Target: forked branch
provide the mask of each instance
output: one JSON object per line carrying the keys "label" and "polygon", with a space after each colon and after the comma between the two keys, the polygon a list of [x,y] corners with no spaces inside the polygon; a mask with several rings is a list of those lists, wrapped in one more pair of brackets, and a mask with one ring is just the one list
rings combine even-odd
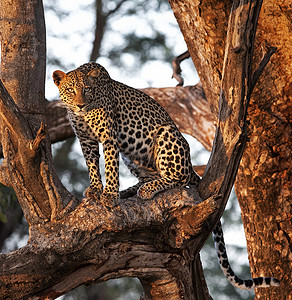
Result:
{"label": "forked branch", "polygon": [[[3,184],[13,187],[23,210],[25,216],[29,224],[33,224],[53,219],[59,217],[70,210],[77,205],[75,198],[71,196],[61,183],[58,177],[55,175],[51,160],[51,155],[46,137],[46,131],[44,123],[41,123],[40,129],[35,133],[29,121],[20,111],[0,80],[0,120],[1,142],[4,158],[0,171],[0,179]],[[43,147],[40,146],[43,141]]]}

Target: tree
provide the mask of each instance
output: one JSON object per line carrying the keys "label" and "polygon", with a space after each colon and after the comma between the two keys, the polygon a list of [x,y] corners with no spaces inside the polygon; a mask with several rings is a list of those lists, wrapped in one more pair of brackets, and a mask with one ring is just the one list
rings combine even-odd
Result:
{"label": "tree", "polygon": [[[43,140],[43,129],[36,134],[34,123],[41,124],[43,114],[37,115],[36,122],[34,115],[40,105],[45,106],[41,92],[33,94],[37,100],[31,103],[25,95],[14,94],[13,81],[8,89],[18,107],[28,112],[29,118],[23,116],[2,86],[1,93],[1,140],[5,160],[2,166],[1,181],[8,185],[13,185],[30,226],[30,242],[28,246],[16,252],[1,256],[2,269],[1,276],[5,284],[0,290],[4,297],[9,294],[14,296],[35,295],[53,297],[81,284],[136,273],[132,270],[139,265],[139,274],[145,289],[145,298],[154,297],[163,299],[163,293],[173,292],[172,296],[175,300],[183,289],[188,299],[208,297],[201,271],[201,267],[198,258],[198,252],[208,234],[220,216],[227,198],[245,142],[244,113],[238,117],[238,111],[246,111],[246,104],[239,101],[251,95],[238,94],[232,99],[225,97],[230,107],[233,99],[233,111],[235,115],[226,115],[228,106],[223,102],[212,158],[199,190],[201,198],[207,199],[194,207],[193,198],[186,197],[183,208],[179,203],[182,196],[194,191],[183,190],[166,192],[156,198],[153,202],[139,203],[128,200],[121,204],[121,210],[110,212],[99,206],[91,199],[85,199],[80,203],[66,191],[56,177],[51,162],[48,140]],[[5,67],[2,73],[5,85],[9,86],[8,73],[13,75],[16,81],[21,77],[36,79],[42,73],[25,63],[20,77],[16,70],[23,57],[18,58],[15,44],[9,43],[3,45],[3,41],[11,41],[7,28],[17,28],[6,23],[1,15],[2,53],[1,62]],[[251,58],[252,48],[249,44],[247,49],[228,52],[224,74],[231,74],[230,70],[236,70],[235,78],[243,77],[247,78],[247,87],[251,88],[250,93],[257,78],[248,81],[251,70],[246,74],[242,64]],[[44,51],[43,33],[38,32],[38,40],[31,31],[27,39],[33,39],[31,53],[21,52],[36,60]],[[222,91],[228,96],[228,86],[230,78],[223,77]],[[36,1],[32,1],[26,9],[33,10],[41,9]],[[1,7],[12,8],[6,1],[2,1]],[[20,84],[20,91],[31,85]],[[17,272],[13,271],[15,264],[21,267]],[[231,143],[223,146],[221,138]],[[164,223],[165,213],[169,216],[168,222]],[[47,270],[45,275],[37,270]],[[39,12],[26,15],[42,15]],[[113,238],[118,231],[119,239]],[[22,20],[22,24],[28,21],[32,24],[31,20]],[[239,82],[238,86],[244,85],[245,81]],[[26,101],[31,105],[27,111]],[[8,284],[13,284],[13,289],[9,289]],[[143,248],[139,243],[143,237]],[[9,14],[1,9],[1,14]],[[103,218],[107,218],[107,223],[103,223]],[[180,240],[181,235],[185,237],[184,241]],[[20,7],[26,7],[20,1]],[[165,240],[170,235],[170,242]],[[43,48],[36,49],[40,44]],[[218,156],[221,160],[218,166]],[[194,239],[197,234],[200,238]],[[33,263],[34,269],[30,270]],[[26,77],[22,74],[31,75]]]}
{"label": "tree", "polygon": [[[288,99],[291,95],[291,55],[292,47],[290,33],[291,35],[289,1],[283,1],[279,4],[273,1],[264,1],[259,20],[254,60],[257,65],[269,46],[277,46],[277,52],[268,65],[258,83],[253,94],[248,116],[249,128],[249,141],[240,166],[236,184],[236,193],[240,203],[247,240],[249,256],[252,274],[258,274],[260,269],[265,275],[273,270],[282,273],[276,276],[283,281],[280,289],[256,290],[256,299],[285,299],[292,293],[291,281],[288,277],[291,272],[291,212],[291,205],[289,187],[291,172],[289,165],[291,158],[291,103]],[[227,19],[230,9],[228,1],[206,1],[198,6],[191,1],[184,1],[184,6],[175,1],[170,1],[172,7],[188,46],[192,58],[200,76],[208,101],[213,111],[218,112],[218,99],[224,52],[225,33],[227,26]]]}

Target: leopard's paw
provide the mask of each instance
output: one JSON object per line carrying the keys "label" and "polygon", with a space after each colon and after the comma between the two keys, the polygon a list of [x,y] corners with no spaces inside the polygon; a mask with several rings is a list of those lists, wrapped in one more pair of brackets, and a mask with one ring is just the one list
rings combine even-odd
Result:
{"label": "leopard's paw", "polygon": [[108,193],[104,191],[100,196],[100,200],[101,204],[107,207],[111,207],[110,208],[118,205],[119,201],[119,194],[117,193]]}
{"label": "leopard's paw", "polygon": [[86,198],[91,198],[98,199],[102,193],[102,190],[97,188],[95,188],[91,186],[90,186],[83,192],[85,193],[83,193]]}
{"label": "leopard's paw", "polygon": [[148,189],[143,186],[139,188],[137,194],[138,198],[142,199],[143,200],[149,200],[153,198],[154,196],[153,192],[152,191]]}

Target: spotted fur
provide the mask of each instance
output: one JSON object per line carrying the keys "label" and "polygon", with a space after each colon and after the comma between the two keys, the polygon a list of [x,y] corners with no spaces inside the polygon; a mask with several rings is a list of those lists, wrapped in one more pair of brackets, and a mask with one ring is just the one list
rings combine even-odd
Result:
{"label": "spotted fur", "polygon": [[[69,118],[76,134],[79,139],[88,168],[90,176],[90,185],[85,192],[85,196],[99,198],[104,205],[111,206],[115,205],[118,198],[125,198],[136,194],[143,199],[151,199],[160,191],[176,187],[185,186],[189,184],[198,185],[199,177],[193,170],[191,163],[189,146],[168,114],[154,99],[142,92],[111,79],[107,71],[100,65],[96,63],[88,63],[66,74],[61,71],[55,71],[53,75],[54,82],[58,86],[62,101],[66,104]],[[226,253],[221,224],[220,221],[213,231],[213,235],[221,268],[228,279],[234,286],[246,289],[257,287],[277,286],[279,282],[274,278],[265,278],[261,277],[250,280],[240,280],[233,272],[229,264]],[[139,182],[128,189],[119,193],[119,180],[118,176],[119,162],[119,152],[123,160],[132,173],[138,178]],[[99,168],[99,143],[102,143],[105,159],[105,169],[106,185],[103,189]]]}

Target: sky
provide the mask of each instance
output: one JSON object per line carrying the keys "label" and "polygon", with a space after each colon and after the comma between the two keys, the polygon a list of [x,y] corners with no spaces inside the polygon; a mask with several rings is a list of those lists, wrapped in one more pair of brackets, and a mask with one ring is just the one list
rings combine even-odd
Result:
{"label": "sky", "polygon": [[[47,55],[57,57],[66,65],[71,66],[71,69],[61,71],[67,72],[77,67],[82,64],[88,62],[93,40],[94,16],[92,6],[93,0],[77,0],[73,1],[67,0],[58,1],[59,9],[70,14],[59,19],[51,10],[45,10],[46,25],[47,31]],[[171,10],[162,13],[151,10],[151,14],[147,15],[147,23],[144,18],[138,18],[134,15],[130,16],[114,17],[110,20],[111,31],[105,34],[102,46],[102,52],[106,53],[107,49],[111,48],[113,42],[117,46],[122,43],[121,35],[129,32],[134,29],[137,35],[147,35],[151,36],[152,25],[160,28],[164,28],[167,32],[167,42],[173,49],[177,56],[187,50],[183,37],[180,32],[173,14]],[[105,57],[101,57],[96,61],[106,68],[113,79],[120,81],[135,88],[176,86],[176,80],[171,78],[172,74],[171,64],[157,60],[148,62],[132,76],[130,71],[135,67],[135,56],[124,54],[122,59],[129,68],[124,70],[113,65],[109,59]],[[182,63],[185,85],[193,85],[197,83],[199,79],[195,69],[190,61]],[[54,85],[51,78],[53,72],[56,68],[48,65],[47,72],[46,95],[47,99],[53,99],[58,96],[58,90]],[[45,0],[44,5],[49,3],[52,1]]]}

